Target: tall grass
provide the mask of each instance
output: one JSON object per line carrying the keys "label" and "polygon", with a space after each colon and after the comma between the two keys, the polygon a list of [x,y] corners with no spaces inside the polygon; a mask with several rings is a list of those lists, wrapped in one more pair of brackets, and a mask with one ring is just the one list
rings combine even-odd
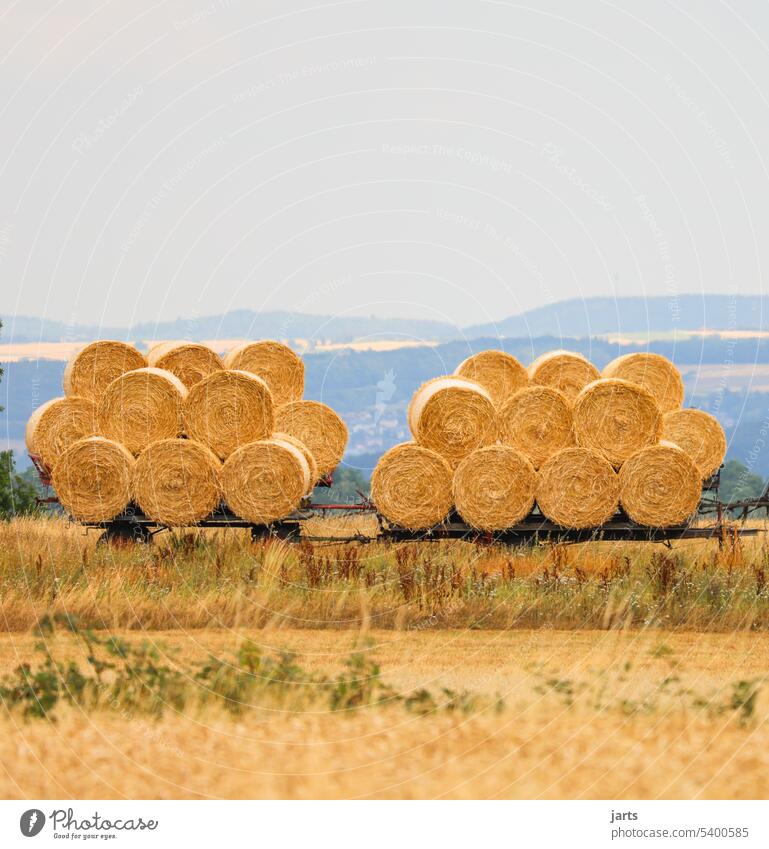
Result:
{"label": "tall grass", "polygon": [[532,628],[594,629],[660,627],[706,631],[763,630],[769,627],[769,546],[761,539],[744,543],[730,535],[720,547],[714,542],[677,544],[673,549],[641,543],[592,543],[579,546],[545,545],[521,548],[481,547],[455,541],[397,544],[292,544],[276,541],[254,543],[246,531],[193,531],[159,535],[153,545],[118,548],[95,546],[95,536],[58,518],[29,518],[0,524],[0,626],[9,631],[27,631],[45,614],[72,614],[89,628],[114,630],[235,627],[350,628]]}

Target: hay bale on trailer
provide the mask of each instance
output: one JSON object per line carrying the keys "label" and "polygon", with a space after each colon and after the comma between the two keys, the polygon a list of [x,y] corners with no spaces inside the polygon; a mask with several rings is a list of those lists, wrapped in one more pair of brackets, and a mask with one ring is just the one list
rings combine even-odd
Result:
{"label": "hay bale on trailer", "polygon": [[156,344],[150,348],[147,355],[148,365],[169,371],[182,381],[187,389],[191,389],[195,384],[212,374],[223,369],[223,363],[218,354],[206,345],[185,341],[167,341]]}
{"label": "hay bale on trailer", "polygon": [[600,372],[588,359],[579,353],[562,350],[556,350],[541,355],[530,364],[528,371],[530,382],[534,384],[549,386],[559,390],[566,396],[568,400],[573,401],[582,389],[590,383],[601,377]]}
{"label": "hay bale on trailer", "polygon": [[135,461],[133,456],[122,444],[102,437],[96,436],[82,439],[72,444],[61,456],[53,469],[52,484],[62,506],[76,519],[87,522],[107,522],[125,510],[132,498],[132,474]]}
{"label": "hay bale on trailer", "polygon": [[189,439],[165,439],[153,443],[141,452],[134,466],[132,481],[134,498],[144,514],[151,519],[167,526],[182,526],[194,524],[210,515],[220,503],[222,497],[221,474],[222,463],[208,447]]}
{"label": "hay bale on trailer", "polygon": [[125,373],[112,381],[104,392],[98,404],[97,415],[100,434],[121,444],[136,455],[154,441],[177,437],[182,433],[182,405],[187,393],[185,386],[177,377],[167,371],[152,367],[146,367]]}
{"label": "hay bale on trailer", "polygon": [[662,432],[662,416],[654,398],[647,390],[636,384],[623,379],[598,379],[581,390],[574,406],[574,429],[577,445],[599,452],[616,468],[640,449],[658,443]]}
{"label": "hay bale on trailer", "polygon": [[685,522],[696,512],[701,499],[701,476],[693,460],[678,446],[668,441],[641,450],[625,462],[619,472],[620,492],[620,503],[630,519],[639,524],[655,527],[667,527]]}
{"label": "hay bale on trailer", "polygon": [[393,447],[382,456],[375,467],[371,481],[371,498],[380,514],[393,523],[409,530],[420,530],[432,527],[445,519],[452,507],[452,470],[445,458],[435,451],[415,443],[403,443]]}
{"label": "hay bale on trailer", "polygon": [[311,492],[319,478],[318,471],[318,466],[312,453],[305,443],[288,434],[281,432],[274,432],[271,438],[288,443],[299,449],[302,453],[309,467],[311,480],[308,492]]}
{"label": "hay bale on trailer", "polygon": [[271,438],[243,445],[230,455],[224,464],[222,472],[222,484],[226,503],[235,514],[246,521],[258,524],[268,524],[284,518],[297,509],[312,483],[311,473],[302,451],[287,441]]}
{"label": "hay bale on trailer", "polygon": [[517,392],[527,386],[529,382],[527,370],[516,358],[505,352],[497,350],[487,350],[478,353],[464,360],[455,370],[454,375],[477,382],[486,389],[496,407],[500,407]]}
{"label": "hay bale on trailer", "polygon": [[244,342],[231,349],[223,359],[226,369],[242,370],[255,374],[266,382],[272,394],[275,405],[278,406],[301,399],[304,391],[304,364],[301,358],[289,347],[272,339],[255,342]]}
{"label": "hay bale on trailer", "polygon": [[278,407],[275,418],[275,431],[288,434],[303,443],[309,449],[316,461],[318,477],[322,477],[331,473],[338,465],[342,458],[347,444],[348,432],[346,425],[336,412],[323,403],[307,400],[298,400]]}
{"label": "hay bale on trailer", "polygon": [[268,438],[274,429],[275,412],[271,394],[265,381],[250,372],[235,370],[219,370],[197,382],[189,392],[183,406],[183,417],[185,431],[189,437],[206,445],[223,460],[241,445]]}
{"label": "hay bale on trailer", "polygon": [[536,503],[545,517],[556,524],[566,528],[578,529],[595,528],[605,523],[617,512],[619,500],[619,479],[611,464],[599,452],[583,447],[574,447],[561,450],[551,457],[539,471],[536,492]]}
{"label": "hay bale on trailer", "polygon": [[727,447],[726,438],[722,425],[711,415],[698,409],[682,409],[664,413],[662,438],[677,445],[689,455],[698,468],[702,479],[707,478],[716,473],[723,462]]}
{"label": "hay bale on trailer", "polygon": [[537,469],[558,451],[575,445],[573,425],[573,406],[562,392],[552,387],[536,385],[523,389],[510,398],[500,411],[498,419],[498,435],[500,442],[522,452]]}
{"label": "hay bale on trailer", "polygon": [[133,346],[122,342],[109,340],[99,340],[89,344],[70,358],[65,368],[63,383],[65,395],[89,398],[98,402],[103,392],[114,379],[127,372],[147,366],[146,358]]}
{"label": "hay bale on trailer", "polygon": [[521,453],[513,448],[502,445],[494,445],[475,450],[458,465],[453,477],[453,496],[456,509],[464,520],[473,527],[485,531],[503,530],[523,520],[531,511],[534,504],[537,474],[531,462]]}
{"label": "hay bale on trailer", "polygon": [[680,408],[684,397],[684,385],[680,373],[673,363],[663,356],[655,353],[636,352],[623,355],[613,360],[603,369],[602,376],[606,378],[617,378],[629,381],[643,387],[651,393],[663,413]]}
{"label": "hay bale on trailer", "polygon": [[417,443],[442,455],[454,467],[473,450],[492,443],[496,440],[496,411],[489,392],[477,382],[452,376],[434,378],[422,385],[413,396],[408,409],[408,421],[411,432]]}
{"label": "hay bale on trailer", "polygon": [[30,454],[39,457],[45,467],[52,469],[63,452],[72,444],[80,439],[98,434],[98,428],[96,414],[96,406],[92,399],[79,396],[70,396],[50,400],[36,409],[27,422],[25,433],[26,446]]}

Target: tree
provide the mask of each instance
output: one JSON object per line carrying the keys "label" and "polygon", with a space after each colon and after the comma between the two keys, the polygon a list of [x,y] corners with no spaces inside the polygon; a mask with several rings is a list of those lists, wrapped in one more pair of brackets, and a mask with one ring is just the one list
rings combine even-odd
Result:
{"label": "tree", "polygon": [[[0,519],[6,520],[15,515],[29,514],[38,510],[37,491],[33,483],[16,473],[13,451],[0,451]],[[4,371],[0,367],[0,379]],[[2,323],[0,319],[0,332],[2,328]],[[5,408],[0,407],[0,412]]]}
{"label": "tree", "polygon": [[727,502],[732,502],[759,497],[763,492],[765,484],[760,476],[751,472],[744,464],[736,460],[728,460],[721,471],[719,491],[720,500]]}
{"label": "tree", "polygon": [[328,488],[318,488],[314,490],[312,500],[317,503],[339,503],[350,504],[360,501],[359,491],[365,494],[369,491],[369,483],[363,474],[357,469],[341,464],[334,472],[334,481],[332,486]]}

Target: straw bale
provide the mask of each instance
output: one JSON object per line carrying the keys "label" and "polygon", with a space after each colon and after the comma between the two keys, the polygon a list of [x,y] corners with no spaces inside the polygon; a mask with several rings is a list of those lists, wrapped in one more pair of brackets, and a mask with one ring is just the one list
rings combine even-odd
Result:
{"label": "straw bale", "polygon": [[452,470],[446,459],[436,452],[412,442],[399,444],[389,450],[380,458],[373,472],[371,483],[371,498],[380,514],[393,523],[406,529],[415,530],[430,528],[445,519],[452,506]]}
{"label": "straw bale", "polygon": [[170,372],[152,366],[125,373],[114,380],[103,393],[97,407],[97,416],[100,434],[121,443],[132,453],[137,454],[151,443],[163,439],[177,437],[182,431],[182,404],[187,392],[183,383]]}
{"label": "straw bale", "polygon": [[268,524],[286,517],[298,508],[312,481],[310,469],[302,451],[287,441],[271,438],[246,444],[234,451],[224,463],[222,478],[225,500],[232,511],[244,520],[258,524]]}
{"label": "straw bale", "polygon": [[225,368],[244,370],[255,374],[264,379],[273,395],[274,403],[279,406],[302,398],[304,387],[304,362],[291,348],[273,339],[254,342],[244,342],[230,350],[224,358]]}
{"label": "straw bale", "polygon": [[544,354],[535,359],[528,368],[530,383],[550,386],[563,392],[569,400],[573,401],[582,389],[588,384],[601,376],[597,368],[585,357],[579,353],[562,350],[556,350]]}
{"label": "straw bale", "polygon": [[662,432],[662,416],[654,398],[647,390],[634,383],[616,378],[603,378],[595,381],[584,388],[577,398],[574,407],[574,428],[577,444],[598,451],[616,468],[640,449],[658,442]]}
{"label": "straw bale", "polygon": [[529,382],[527,370],[516,358],[505,352],[497,350],[486,350],[467,358],[456,368],[454,375],[475,381],[485,388],[497,408],[501,407],[505,402],[517,392],[527,386]]}
{"label": "straw bale", "polygon": [[523,452],[537,469],[558,450],[575,445],[573,427],[573,407],[564,394],[558,390],[548,386],[536,385],[524,389],[515,394],[502,408],[499,413],[498,434],[500,442]]}
{"label": "straw bale", "polygon": [[312,453],[305,443],[298,439],[288,434],[281,432],[276,432],[272,434],[272,438],[281,441],[287,442],[300,450],[303,454],[308,465],[311,479],[308,492],[312,490],[319,478],[318,470],[318,466]]}
{"label": "straw bale", "polygon": [[533,465],[523,454],[513,448],[502,445],[494,445],[478,449],[466,457],[458,466],[453,477],[453,496],[457,511],[468,524],[480,530],[489,531],[503,530],[523,520],[532,510],[534,503],[537,475]]}
{"label": "straw bale", "polygon": [[681,408],[684,396],[684,384],[679,371],[673,363],[664,356],[654,353],[635,352],[623,355],[613,360],[603,369],[602,376],[606,378],[620,378],[637,384],[648,390],[655,399],[660,409],[664,413]]}
{"label": "straw bale", "polygon": [[568,528],[581,529],[598,527],[612,518],[618,509],[619,489],[619,479],[611,464],[597,452],[580,446],[561,450],[552,456],[539,471],[536,493],[536,501],[542,514],[556,524]]}
{"label": "straw bale", "polygon": [[346,425],[333,409],[319,401],[299,400],[278,407],[275,420],[275,430],[290,435],[304,443],[315,458],[318,476],[322,477],[332,473],[342,459],[348,441],[348,431]]}
{"label": "straw bale", "polygon": [[96,407],[92,399],[79,396],[68,396],[50,400],[36,409],[28,420],[25,435],[28,452],[37,456],[48,469],[52,469],[61,454],[74,442],[86,437],[97,435]]}
{"label": "straw bale", "polygon": [[699,470],[701,478],[708,478],[720,468],[726,454],[727,444],[724,430],[716,418],[706,412],[695,409],[682,409],[664,413],[662,438],[676,444],[690,456]]}
{"label": "straw bale", "polygon": [[131,480],[135,460],[129,451],[119,443],[99,436],[82,438],[68,447],[60,457],[53,470],[52,485],[64,509],[73,517],[83,522],[107,522],[125,510],[131,500],[132,494]]}
{"label": "straw bale", "polygon": [[150,444],[138,457],[133,470],[133,491],[136,502],[147,517],[168,526],[182,526],[194,524],[210,515],[220,503],[222,497],[221,480],[221,463],[217,456],[204,445],[189,439],[164,439]]}
{"label": "straw bale", "polygon": [[119,341],[99,340],[89,344],[70,358],[65,368],[63,383],[65,395],[89,398],[98,402],[103,392],[114,379],[127,372],[148,366],[145,357],[133,346]]}
{"label": "straw bale", "polygon": [[427,381],[415,392],[408,409],[408,420],[411,432],[418,444],[438,452],[454,467],[473,450],[492,443],[496,440],[496,411],[489,392],[475,381],[452,376],[444,376]]}
{"label": "straw bale", "polygon": [[148,365],[169,371],[178,377],[188,390],[200,381],[212,374],[222,370],[224,366],[219,355],[209,347],[203,344],[177,340],[164,342],[154,345],[149,349],[147,357]]}
{"label": "straw bale", "polygon": [[631,520],[637,523],[654,527],[667,527],[685,522],[696,512],[701,496],[701,476],[693,460],[675,444],[666,441],[656,445],[642,449],[624,463],[619,474],[621,506]]}

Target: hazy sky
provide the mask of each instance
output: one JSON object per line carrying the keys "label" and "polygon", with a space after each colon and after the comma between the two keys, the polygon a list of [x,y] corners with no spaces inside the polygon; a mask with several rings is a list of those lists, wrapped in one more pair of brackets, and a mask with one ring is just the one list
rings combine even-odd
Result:
{"label": "hazy sky", "polygon": [[769,6],[765,0],[738,2],[470,2],[189,0],[185,2],[0,0],[0,312],[109,324],[215,313],[237,308],[444,318],[463,324],[487,321],[565,297],[618,293],[763,292],[769,255]]}

